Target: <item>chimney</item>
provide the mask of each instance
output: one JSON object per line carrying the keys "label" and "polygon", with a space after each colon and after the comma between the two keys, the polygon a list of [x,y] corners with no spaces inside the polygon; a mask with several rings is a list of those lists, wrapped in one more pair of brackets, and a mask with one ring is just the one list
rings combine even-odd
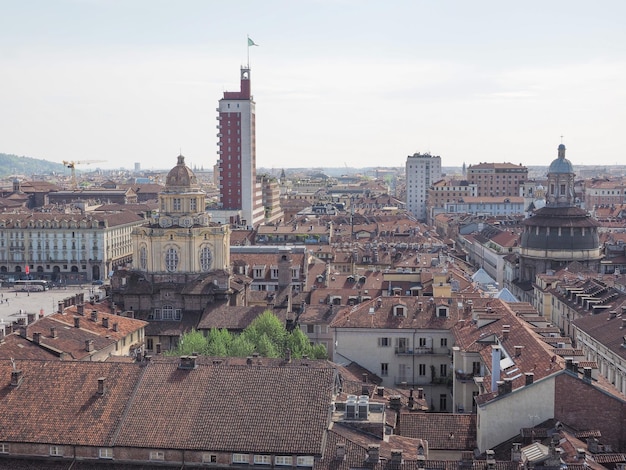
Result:
{"label": "chimney", "polygon": [[106,390],[105,385],[105,377],[101,377],[97,379],[98,381],[97,395],[101,395],[100,396],[104,395]]}
{"label": "chimney", "polygon": [[59,313],[63,313],[64,305],[63,301],[59,301],[58,303],[57,312]]}
{"label": "chimney", "polygon": [[512,444],[511,457],[511,461],[517,462],[521,462],[521,443],[514,443]]}
{"label": "chimney", "polygon": [[565,366],[566,370],[573,370],[573,359],[571,358],[566,358],[565,361]]}
{"label": "chimney", "polygon": [[622,317],[622,322],[621,329],[625,329],[626,327],[626,318]]}
{"label": "chimney", "polygon": [[109,328],[109,318],[107,316],[103,316],[102,319],[102,326],[107,329]]}
{"label": "chimney", "polygon": [[378,386],[376,389],[377,395],[381,397],[385,396],[384,395],[384,387],[382,386]]}
{"label": "chimney", "polygon": [[420,387],[420,388],[417,389],[418,395],[417,399],[418,398],[420,400],[425,398],[424,395],[424,389]]}
{"label": "chimney", "polygon": [[492,364],[491,371],[492,375],[491,386],[491,391],[494,392],[497,390],[497,383],[500,379],[500,365],[501,355],[500,346],[496,345],[492,345]]}
{"label": "chimney", "polygon": [[94,350],[93,341],[94,340],[89,339],[87,340],[85,340],[85,348],[87,352],[91,352]]}
{"label": "chimney", "polygon": [[76,328],[80,328],[80,317],[74,317],[74,327]]}
{"label": "chimney", "polygon": [[345,443],[341,442],[340,442],[336,444],[336,452],[335,456],[336,460],[344,460],[345,458]]}
{"label": "chimney", "polygon": [[83,305],[82,303],[77,305],[77,314],[83,316],[84,314],[84,303]]}
{"label": "chimney", "polygon": [[11,381],[10,385],[13,387],[18,387],[21,383],[23,379],[23,372],[20,370],[12,370],[11,375]]}
{"label": "chimney", "polygon": [[401,398],[398,394],[389,398],[389,403],[390,408],[398,412],[400,411],[401,405]]}
{"label": "chimney", "polygon": [[495,453],[493,450],[490,449],[486,451],[486,457],[487,469],[490,470],[495,470],[496,466]]}
{"label": "chimney", "polygon": [[507,340],[509,337],[510,330],[503,327],[502,332],[502,340]]}
{"label": "chimney", "polygon": [[392,449],[391,452],[391,463],[394,464],[398,465],[402,463],[402,450],[398,449]]}
{"label": "chimney", "polygon": [[252,365],[253,361],[252,357],[250,356],[249,355],[246,359],[246,364],[248,365]]}
{"label": "chimney", "polygon": [[98,318],[98,311],[96,310],[92,310],[91,313],[91,319],[93,322],[97,322]]}
{"label": "chimney", "polygon": [[112,327],[113,331],[117,332],[118,330],[118,323],[116,322],[115,321],[112,325]]}
{"label": "chimney", "polygon": [[53,338],[57,338],[57,332],[56,327],[51,327],[50,330],[50,337]]}
{"label": "chimney", "polygon": [[368,459],[367,457],[368,462],[374,463],[378,463],[380,459],[380,445],[376,444],[369,444],[367,449]]}
{"label": "chimney", "polygon": [[411,387],[408,402],[408,407],[412,409],[414,406],[414,391]]}
{"label": "chimney", "polygon": [[516,357],[520,357],[522,353],[522,351],[524,347],[519,345],[514,347],[515,355]]}
{"label": "chimney", "polygon": [[40,332],[34,332],[33,335],[33,343],[38,344],[40,344],[41,334]]}
{"label": "chimney", "polygon": [[525,384],[526,386],[531,385],[534,381],[534,373],[530,372],[526,372],[528,373],[525,373]]}
{"label": "chimney", "polygon": [[511,393],[512,389],[513,381],[514,380],[508,377],[504,379],[504,389],[505,393]]}
{"label": "chimney", "polygon": [[592,379],[591,374],[592,372],[592,368],[590,367],[584,367],[583,377],[583,381],[587,383],[591,383]]}
{"label": "chimney", "polygon": [[30,324],[34,322],[35,320],[35,313],[27,313],[27,324]]}

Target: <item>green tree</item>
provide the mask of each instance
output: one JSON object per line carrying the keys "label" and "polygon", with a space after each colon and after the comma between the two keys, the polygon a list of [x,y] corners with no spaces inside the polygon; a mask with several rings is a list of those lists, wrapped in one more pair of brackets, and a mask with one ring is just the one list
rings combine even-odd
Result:
{"label": "green tree", "polygon": [[193,328],[190,332],[183,335],[180,341],[177,349],[171,352],[172,355],[189,355],[195,352],[201,354],[205,354],[208,347],[208,342],[204,335],[200,332],[194,329]]}
{"label": "green tree", "polygon": [[223,357],[228,356],[233,342],[233,335],[226,329],[222,329],[212,328],[209,332],[207,339],[208,344],[207,345],[206,354],[210,356],[221,356]]}

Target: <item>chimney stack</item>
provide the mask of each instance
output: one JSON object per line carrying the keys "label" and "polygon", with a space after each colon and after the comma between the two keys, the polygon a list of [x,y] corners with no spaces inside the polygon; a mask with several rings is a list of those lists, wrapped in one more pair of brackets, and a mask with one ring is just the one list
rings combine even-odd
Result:
{"label": "chimney stack", "polygon": [[195,356],[181,356],[179,365],[179,369],[187,370],[191,370],[196,369],[196,361],[197,357]]}
{"label": "chimney stack", "polygon": [[419,400],[424,399],[424,389],[420,387],[420,388],[417,389],[418,393],[418,397],[417,397]]}
{"label": "chimney stack", "polygon": [[27,324],[30,324],[34,322],[35,320],[35,313],[27,313]]}
{"label": "chimney stack", "polygon": [[109,328],[109,318],[107,316],[103,316],[102,319],[102,326],[107,329]]}
{"label": "chimney stack", "polygon": [[101,377],[99,378],[98,379],[98,383],[97,394],[101,396],[104,395],[106,390],[105,385],[105,377]]}
{"label": "chimney stack", "polygon": [[74,327],[76,328],[80,328],[80,317],[74,317]]}
{"label": "chimney stack", "polygon": [[592,372],[592,368],[590,367],[584,367],[583,378],[583,380],[587,383],[591,383],[592,379],[592,375],[591,377]]}
{"label": "chimney stack", "polygon": [[113,331],[117,332],[118,330],[118,323],[116,322],[114,322],[112,326]]}
{"label": "chimney stack", "polygon": [[521,356],[522,352],[524,347],[519,345],[514,347],[515,355],[517,357]]}
{"label": "chimney stack", "polygon": [[85,340],[85,347],[87,352],[92,352],[94,349],[93,340],[89,339],[87,340]]}
{"label": "chimney stack", "polygon": [[494,392],[497,390],[497,383],[500,379],[500,365],[501,355],[500,346],[496,345],[492,345],[492,365],[491,370],[492,374],[491,387],[491,391]]}
{"label": "chimney stack", "polygon": [[64,302],[63,301],[59,301],[58,303],[57,312],[59,313],[63,313],[64,306]]}
{"label": "chimney stack", "polygon": [[380,459],[380,445],[376,444],[369,444],[367,450],[368,458],[368,462],[374,463],[378,463]]}
{"label": "chimney stack", "polygon": [[41,333],[39,332],[34,332],[33,335],[33,343],[38,344],[40,344],[41,337]]}
{"label": "chimney stack", "polygon": [[394,464],[398,465],[402,463],[402,450],[398,449],[392,449],[391,452],[391,463]]}
{"label": "chimney stack", "polygon": [[503,327],[502,332],[502,338],[503,340],[507,340],[509,337],[510,330]]}
{"label": "chimney stack", "polygon": [[11,387],[18,387],[21,383],[23,379],[23,374],[22,370],[12,370],[11,375],[11,384],[10,382]]}
{"label": "chimney stack", "polygon": [[77,314],[83,316],[84,314],[84,303],[83,305],[82,303],[77,305]]}
{"label": "chimney stack", "polygon": [[336,454],[335,456],[337,460],[344,460],[345,458],[345,443],[343,442],[338,442],[336,445]]}
{"label": "chimney stack", "polygon": [[414,406],[414,391],[412,387],[410,390],[408,402],[408,407],[412,409]]}
{"label": "chimney stack", "polygon": [[377,395],[381,397],[385,396],[384,395],[384,387],[382,386],[378,386],[376,389]]}
{"label": "chimney stack", "polygon": [[530,372],[526,372],[528,373],[525,373],[525,384],[526,386],[531,385],[534,381],[534,373]]}
{"label": "chimney stack", "polygon": [[97,322],[98,318],[98,311],[96,310],[92,310],[91,313],[91,319],[93,322]]}
{"label": "chimney stack", "polygon": [[57,338],[57,332],[56,327],[51,327],[50,330],[50,337],[53,338]]}

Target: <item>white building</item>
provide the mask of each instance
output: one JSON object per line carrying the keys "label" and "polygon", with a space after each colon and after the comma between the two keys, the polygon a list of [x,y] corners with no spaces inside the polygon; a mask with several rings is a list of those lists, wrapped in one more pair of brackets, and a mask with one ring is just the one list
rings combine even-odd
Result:
{"label": "white building", "polygon": [[428,154],[423,154],[417,153],[407,157],[406,166],[406,198],[407,210],[421,220],[425,221],[427,216],[426,199],[427,201],[427,190],[437,181],[441,178],[441,157]]}

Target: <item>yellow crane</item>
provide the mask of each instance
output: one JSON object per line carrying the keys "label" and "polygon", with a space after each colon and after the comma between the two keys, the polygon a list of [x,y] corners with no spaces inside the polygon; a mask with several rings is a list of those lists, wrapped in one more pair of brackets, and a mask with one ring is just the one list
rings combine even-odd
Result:
{"label": "yellow crane", "polygon": [[80,161],[64,161],[62,162],[67,168],[71,169],[71,184],[73,189],[77,189],[77,182],[75,172],[75,166],[85,164],[99,163],[106,162],[103,160],[82,160]]}

